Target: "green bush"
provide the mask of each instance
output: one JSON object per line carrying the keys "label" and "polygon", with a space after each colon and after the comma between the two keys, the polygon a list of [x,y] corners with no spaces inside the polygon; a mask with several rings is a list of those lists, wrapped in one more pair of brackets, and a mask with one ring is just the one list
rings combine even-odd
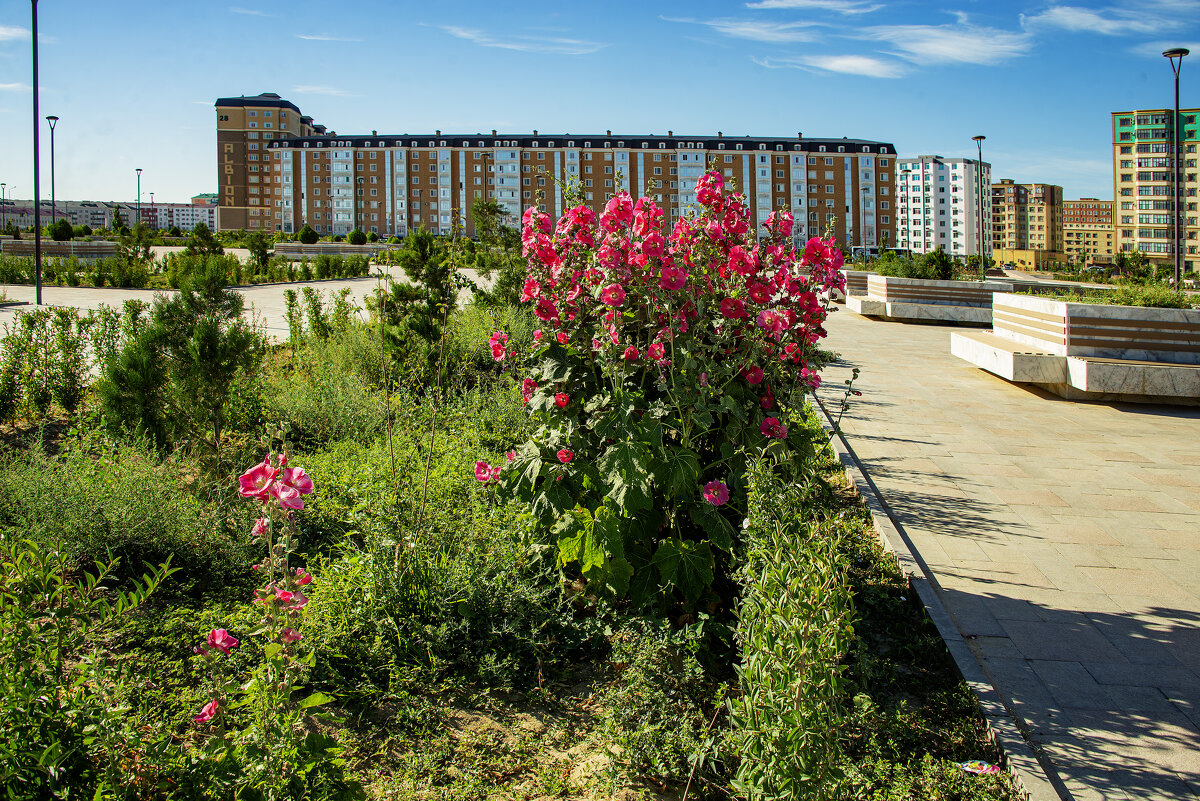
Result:
{"label": "green bush", "polygon": [[197,596],[234,589],[246,590],[251,580],[245,536],[253,523],[252,512],[245,504],[202,503],[194,498],[172,468],[145,448],[128,445],[119,448],[101,439],[70,444],[64,453],[54,457],[36,452],[7,455],[0,463],[0,493],[6,500],[0,507],[0,535],[26,537],[47,547],[60,547],[74,569],[119,559],[113,575],[124,582],[171,558],[181,570],[162,590],[167,593]]}
{"label": "green bush", "polygon": [[1114,289],[1102,290],[1065,292],[1048,295],[1031,291],[1026,294],[1035,294],[1050,299],[1075,303],[1119,305],[1126,306],[1181,309],[1200,308],[1200,301],[1197,297],[1180,292],[1165,284],[1152,284],[1124,283],[1117,285]]}
{"label": "green bush", "polygon": [[730,743],[740,762],[733,786],[750,799],[816,797],[841,756],[837,733],[844,713],[843,661],[851,642],[853,610],[845,560],[841,550],[842,521],[818,522],[806,507],[803,490],[773,479],[763,470],[751,472],[745,563],[738,578],[742,586],[737,637],[741,647],[740,692],[730,703],[733,725]]}

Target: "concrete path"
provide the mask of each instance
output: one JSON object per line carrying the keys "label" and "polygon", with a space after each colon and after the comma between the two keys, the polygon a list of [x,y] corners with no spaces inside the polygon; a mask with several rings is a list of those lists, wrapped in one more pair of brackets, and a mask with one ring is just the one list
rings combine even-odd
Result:
{"label": "concrete path", "polygon": [[830,317],[828,346],[844,359],[827,370],[821,398],[833,412],[852,366],[862,368],[857,397],[841,422],[846,436],[984,670],[1024,729],[1064,799],[1200,799],[1200,410],[1178,407],[1077,403],[1010,384],[949,355],[950,328],[870,320],[843,309]]}

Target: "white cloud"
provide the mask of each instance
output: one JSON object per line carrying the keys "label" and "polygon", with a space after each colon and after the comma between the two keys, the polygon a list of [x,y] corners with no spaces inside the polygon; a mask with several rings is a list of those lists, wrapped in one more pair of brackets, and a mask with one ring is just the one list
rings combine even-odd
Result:
{"label": "white cloud", "polygon": [[1035,30],[1039,28],[1055,28],[1079,32],[1088,32],[1106,35],[1117,35],[1150,32],[1161,29],[1164,25],[1164,21],[1142,13],[1127,12],[1114,9],[1097,10],[1088,8],[1072,6],[1052,6],[1041,13],[1029,16],[1021,15],[1021,24],[1027,30]]}
{"label": "white cloud", "polygon": [[335,36],[322,34],[297,34],[296,37],[303,40],[314,41],[343,42],[361,42],[361,39]]}
{"label": "white cloud", "polygon": [[570,38],[517,35],[505,38],[495,37],[481,30],[452,26],[438,26],[444,31],[452,36],[472,42],[481,46],[552,55],[584,55],[593,53],[607,46],[607,44]]}
{"label": "white cloud", "polygon": [[316,94],[343,97],[354,97],[356,96],[342,89],[335,87],[316,85],[297,85],[292,88],[292,92],[296,94]]}
{"label": "white cloud", "polygon": [[0,91],[29,91],[30,86],[22,83],[0,83]]}
{"label": "white cloud", "polygon": [[1176,40],[1161,40],[1148,42],[1132,47],[1130,51],[1141,56],[1157,58],[1163,58],[1162,53],[1167,50],[1180,47],[1187,49],[1191,52],[1185,60],[1190,61],[1200,56],[1200,41],[1188,42],[1183,42]]}
{"label": "white cloud", "polygon": [[250,9],[239,7],[230,7],[229,11],[236,14],[263,17],[269,17],[270,15],[260,10]]}
{"label": "white cloud", "polygon": [[769,43],[786,43],[811,41],[816,37],[805,29],[813,27],[817,23],[805,22],[798,22],[777,24],[763,21],[736,20],[728,19],[700,20],[684,18],[673,18],[661,17],[663,21],[704,25],[719,33],[731,37]]}
{"label": "white cloud", "polygon": [[970,25],[964,12],[956,12],[957,22],[953,24],[935,25],[904,25],[874,26],[863,29],[857,36],[869,40],[887,42],[895,48],[900,56],[919,65],[955,63],[990,64],[1026,54],[1034,43],[1031,34]]}
{"label": "white cloud", "polygon": [[9,41],[25,40],[29,38],[30,33],[29,29],[20,27],[0,25],[0,42]]}
{"label": "white cloud", "polygon": [[902,77],[907,71],[902,65],[895,62],[869,56],[851,55],[828,55],[826,56],[804,56],[782,59],[751,59],[757,64],[770,69],[791,68],[822,71],[889,79]]}
{"label": "white cloud", "polygon": [[757,9],[788,9],[821,10],[831,11],[843,14],[859,14],[870,13],[883,8],[883,4],[870,3],[865,0],[757,0],[759,1],[746,3],[746,8]]}

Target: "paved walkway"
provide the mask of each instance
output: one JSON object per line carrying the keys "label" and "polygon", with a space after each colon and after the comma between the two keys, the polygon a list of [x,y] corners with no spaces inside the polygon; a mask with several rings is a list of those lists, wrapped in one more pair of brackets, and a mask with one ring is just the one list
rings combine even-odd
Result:
{"label": "paved walkway", "polygon": [[843,354],[843,361],[827,369],[822,398],[831,409],[840,401],[839,387],[853,366],[862,368],[857,397],[841,423],[848,440],[926,568],[953,619],[1010,710],[1022,721],[1065,799],[1200,799],[1200,474],[1200,410],[1178,407],[1077,403],[1010,384],[949,355],[950,328],[870,320],[843,309],[830,317],[828,347]]}

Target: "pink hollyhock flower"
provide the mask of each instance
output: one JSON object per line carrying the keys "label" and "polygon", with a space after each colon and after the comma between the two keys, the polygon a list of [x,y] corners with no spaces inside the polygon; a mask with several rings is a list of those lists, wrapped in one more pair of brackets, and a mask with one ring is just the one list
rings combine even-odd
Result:
{"label": "pink hollyhock flower", "polygon": [[304,503],[301,497],[301,492],[294,486],[280,482],[276,482],[269,488],[270,496],[276,500],[282,508],[287,509],[296,510],[304,508]]}
{"label": "pink hollyhock flower", "polygon": [[528,302],[540,296],[541,292],[541,288],[539,283],[534,277],[530,277],[525,280],[523,287],[522,295],[520,299],[521,302]]}
{"label": "pink hollyhock flower", "polygon": [[505,455],[507,462],[511,463],[515,460],[516,456],[515,450],[508,450]]}
{"label": "pink hollyhock flower", "polygon": [[535,344],[540,342],[543,336],[543,333],[541,329],[536,329],[533,333],[533,340]]}
{"label": "pink hollyhock flower", "polygon": [[296,577],[296,583],[300,586],[305,586],[311,584],[314,578],[303,568],[297,567],[294,572]]}
{"label": "pink hollyhock flower", "polygon": [[[306,473],[303,468],[292,468],[288,467],[283,469],[279,477],[279,481],[285,485],[294,488],[301,495],[311,494],[315,490],[315,485],[311,479]],[[281,455],[281,467],[286,458]]]}
{"label": "pink hollyhock flower", "polygon": [[286,609],[292,611],[298,611],[308,604],[309,599],[300,592],[294,593],[290,603],[284,605]]}
{"label": "pink hollyhock flower", "polygon": [[660,286],[664,289],[674,291],[683,289],[687,282],[689,276],[687,270],[681,267],[673,265],[663,266],[660,281]]}
{"label": "pink hollyhock flower", "polygon": [[254,498],[261,501],[266,502],[276,475],[276,471],[271,464],[270,453],[261,462],[245,472],[239,477],[239,492],[243,497]]}
{"label": "pink hollyhock flower", "polygon": [[728,260],[728,265],[729,269],[743,276],[748,276],[753,274],[757,269],[754,253],[748,251],[739,245],[736,245],[729,249]]}
{"label": "pink hollyhock flower", "polygon": [[573,459],[575,454],[571,450],[564,448],[557,451],[557,457],[562,464],[569,464]]}
{"label": "pink hollyhock flower", "polygon": [[636,202],[632,232],[637,237],[644,238],[659,227],[662,218],[663,212],[651,198],[643,197]]}
{"label": "pink hollyhock flower", "polygon": [[568,343],[570,339],[569,334],[562,331],[558,331],[555,335],[557,342],[564,345]]}
{"label": "pink hollyhock flower", "polygon": [[705,371],[700,374],[700,387],[708,387],[708,375]]}
{"label": "pink hollyhock flower", "polygon": [[505,359],[507,355],[506,346],[509,340],[508,335],[502,332],[494,332],[489,338],[489,344],[493,358],[497,361],[501,361]]}
{"label": "pink hollyhock flower", "polygon": [[555,405],[559,408],[565,408],[571,402],[568,393],[555,393],[554,399]]}
{"label": "pink hollyhock flower", "polygon": [[600,227],[607,232],[615,232],[632,220],[633,214],[633,201],[628,192],[621,192],[608,201],[600,218]]}
{"label": "pink hollyhock flower", "polygon": [[746,233],[748,229],[748,220],[741,207],[731,207],[725,214],[723,218],[723,225],[727,233],[737,236]]}
{"label": "pink hollyhock flower", "polygon": [[723,182],[723,175],[717,171],[706,174],[699,179],[696,186],[696,199],[699,204],[708,207],[719,205],[722,198]]}
{"label": "pink hollyhock flower", "polygon": [[772,417],[767,417],[760,426],[761,433],[768,438],[783,439],[787,437],[788,430],[786,425],[781,422],[778,418]]}
{"label": "pink hollyhock flower", "polygon": [[770,293],[767,285],[757,281],[748,281],[747,286],[747,290],[751,300],[757,303],[765,303],[770,300]]}
{"label": "pink hollyhock flower", "polygon": [[283,644],[290,644],[302,640],[302,634],[293,628],[284,628],[280,634],[280,639]]}
{"label": "pink hollyhock flower", "polygon": [[794,224],[794,219],[793,215],[786,211],[777,211],[770,214],[767,219],[765,225],[770,231],[773,231],[784,237],[790,236],[792,232]]}
{"label": "pink hollyhock flower", "polygon": [[656,231],[652,231],[646,235],[641,244],[641,252],[648,258],[653,259],[661,256],[665,248],[665,241],[662,235]]}
{"label": "pink hollyhock flower", "polygon": [[664,344],[655,342],[648,346],[647,351],[647,357],[652,360],[657,361],[663,359],[665,351]]}
{"label": "pink hollyhock flower", "polygon": [[288,604],[292,602],[295,596],[293,592],[277,588],[275,592],[275,597],[283,604]]}
{"label": "pink hollyhock flower", "polygon": [[522,382],[522,395],[524,403],[528,403],[534,393],[538,388],[538,383],[534,380],[526,377]]}
{"label": "pink hollyhock flower", "polygon": [[212,699],[202,709],[199,715],[195,716],[193,720],[199,723],[203,723],[211,720],[220,713],[221,709],[220,705],[216,699]]}
{"label": "pink hollyhock flower", "polygon": [[729,319],[740,319],[746,316],[743,302],[739,299],[735,298],[726,298],[720,302],[720,311],[723,316]]}
{"label": "pink hollyhock flower", "polygon": [[762,368],[757,366],[751,366],[744,371],[743,374],[749,384],[756,385],[762,382],[764,374]]}
{"label": "pink hollyhock flower", "polygon": [[537,300],[535,308],[535,315],[540,319],[546,321],[557,320],[559,317],[559,313],[555,304],[549,297],[544,296],[540,296]]}
{"label": "pink hollyhock flower", "polygon": [[258,519],[255,523],[252,529],[252,536],[256,538],[263,536],[269,530],[270,522],[268,518],[263,517]]}
{"label": "pink hollyhock flower", "polygon": [[724,482],[713,480],[704,485],[703,497],[710,503],[715,506],[720,506],[726,503],[729,498],[729,491],[727,486]]}
{"label": "pink hollyhock flower", "polygon": [[640,354],[638,348],[631,345],[626,348],[623,353],[623,358],[628,361],[634,361],[638,359]]}
{"label": "pink hollyhock flower", "polygon": [[614,307],[621,306],[625,299],[626,293],[623,287],[619,284],[614,283],[604,288],[600,294],[600,300],[607,305]]}
{"label": "pink hollyhock flower", "polygon": [[705,227],[705,232],[710,239],[720,242],[725,240],[725,233],[719,220],[715,219],[710,219]]}
{"label": "pink hollyhock flower", "polygon": [[229,634],[226,629],[212,629],[208,635],[207,639],[207,643],[209,647],[220,651],[224,654],[229,654],[231,650],[238,647],[240,643],[238,639]]}
{"label": "pink hollyhock flower", "polygon": [[477,461],[474,468],[474,474],[478,482],[487,483],[497,476],[497,470],[484,461]]}

